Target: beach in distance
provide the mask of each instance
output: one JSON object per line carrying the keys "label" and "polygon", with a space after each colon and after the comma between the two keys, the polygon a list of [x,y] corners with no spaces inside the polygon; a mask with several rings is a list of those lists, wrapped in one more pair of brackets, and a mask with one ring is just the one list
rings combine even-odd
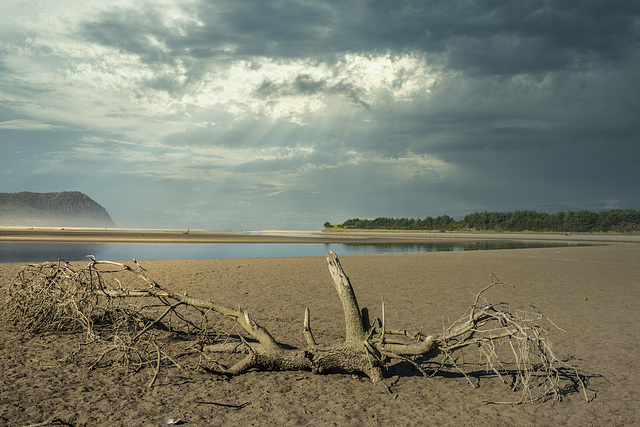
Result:
{"label": "beach in distance", "polygon": [[640,242],[640,234],[554,234],[532,233],[528,234],[506,233],[400,232],[327,232],[320,230],[269,230],[236,232],[175,229],[78,228],[70,227],[24,227],[0,226],[0,241],[57,242],[147,243],[316,243],[320,240],[327,243],[408,243],[436,241],[485,240],[505,239],[510,240],[549,240],[595,242]]}
{"label": "beach in distance", "polygon": [[[387,327],[435,333],[454,322],[473,303],[476,293],[490,283],[492,274],[515,287],[493,287],[484,296],[494,302],[505,301],[515,310],[531,304],[558,325],[546,324],[555,355],[586,374],[588,403],[581,391],[570,393],[559,402],[499,406],[486,402],[518,399],[495,375],[477,363],[477,354],[470,348],[457,360],[475,387],[454,367],[425,378],[408,363],[397,363],[384,373],[386,388],[367,379],[337,372],[321,376],[307,372],[252,372],[232,378],[203,371],[187,372],[173,366],[161,369],[153,387],[146,387],[154,373],[152,365],[133,374],[107,368],[87,369],[92,360],[79,354],[83,337],[71,334],[22,337],[12,325],[0,324],[0,425],[32,425],[56,418],[73,426],[164,425],[171,418],[189,426],[228,425],[434,425],[477,426],[638,425],[640,421],[640,331],[640,238],[629,235],[507,235],[436,233],[373,233],[339,234],[314,232],[215,233],[183,230],[13,230],[0,228],[0,240],[101,239],[196,242],[211,239],[221,242],[301,242],[305,239],[363,239],[369,242],[393,239],[558,239],[595,242],[599,245],[506,250],[359,255],[339,257],[352,284],[361,308],[368,307],[372,318],[379,317],[384,297]],[[340,302],[333,287],[324,256],[152,261],[141,262],[149,277],[170,290],[244,309],[279,341],[298,347],[306,346],[301,330],[305,306],[310,309],[313,332],[319,343],[336,343],[344,338],[344,319]],[[23,265],[4,263],[0,265],[0,286],[3,294]]]}

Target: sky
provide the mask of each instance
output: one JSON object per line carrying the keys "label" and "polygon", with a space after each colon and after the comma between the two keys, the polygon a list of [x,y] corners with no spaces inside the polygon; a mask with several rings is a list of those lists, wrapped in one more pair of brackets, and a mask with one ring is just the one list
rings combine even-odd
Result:
{"label": "sky", "polygon": [[119,227],[221,230],[322,229],[324,222],[339,223],[351,218],[452,216],[456,219],[475,211],[640,209],[640,2],[603,0],[572,1],[342,0],[4,0],[0,17],[0,192],[82,191],[106,208]]}

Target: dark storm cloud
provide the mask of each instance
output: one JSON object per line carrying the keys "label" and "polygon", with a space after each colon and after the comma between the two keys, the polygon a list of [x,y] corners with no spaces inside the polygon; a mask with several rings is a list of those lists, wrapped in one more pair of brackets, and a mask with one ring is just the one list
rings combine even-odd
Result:
{"label": "dark storm cloud", "polygon": [[[143,61],[171,63],[179,59],[185,61],[188,76],[198,77],[204,62],[213,60],[221,64],[233,60],[264,56],[272,58],[312,58],[329,63],[335,60],[335,54],[347,52],[424,52],[431,63],[474,75],[491,75],[508,77],[515,74],[539,74],[566,69],[591,69],[599,63],[622,61],[634,50],[638,50],[640,3],[596,0],[578,2],[537,0],[510,2],[490,0],[478,1],[371,1],[335,2],[290,0],[270,2],[244,0],[205,2],[184,6],[184,14],[198,21],[197,25],[185,18],[168,26],[157,11],[142,9],[112,9],[83,24],[81,36],[140,56]],[[267,80],[256,94],[261,95],[279,90],[318,91],[327,89],[323,83],[302,75],[287,88],[273,88]],[[156,81],[154,85],[171,87],[174,82]],[[351,92],[350,96],[357,101],[359,94]]]}
{"label": "dark storm cloud", "polygon": [[172,30],[163,25],[161,17],[158,12],[152,10],[120,9],[112,9],[103,13],[94,20],[84,22],[81,27],[81,36],[88,40],[119,49],[123,52],[139,55],[146,62],[163,62],[171,59],[173,55],[167,55],[154,40],[162,42],[179,36],[176,29]]}
{"label": "dark storm cloud", "polygon": [[211,16],[220,16],[219,22],[225,26],[205,25],[197,35],[205,40],[218,37],[221,32],[233,33],[236,37],[231,40],[237,48],[237,53],[241,55],[261,55],[286,57],[299,55],[304,51],[308,56],[324,52],[324,47],[319,51],[318,47],[322,46],[323,35],[332,32],[331,24],[334,12],[325,2],[292,0],[263,1],[241,0],[203,5],[200,15],[207,22]]}
{"label": "dark storm cloud", "polygon": [[476,74],[508,75],[518,73],[537,73],[577,65],[590,67],[592,61],[624,60],[630,49],[638,49],[640,3],[634,2],[613,2],[598,0],[577,2],[569,1],[486,1],[373,2],[359,10],[354,23],[345,27],[344,31],[357,40],[366,41],[371,46],[384,49],[414,49],[444,55],[447,67]]}
{"label": "dark storm cloud", "polygon": [[[299,55],[304,51],[308,55],[323,44],[317,42],[328,29],[326,25],[331,22],[333,11],[322,2],[306,1],[240,1],[204,1],[196,6],[185,6],[184,11],[200,21],[198,25],[177,22],[174,27],[165,25],[158,11],[135,8],[112,9],[99,15],[96,19],[83,23],[82,30],[84,35],[102,44],[119,48],[127,52],[138,54],[144,59],[151,62],[173,57],[192,57],[200,59],[226,58],[232,55],[237,58],[252,56],[277,56],[286,57]],[[149,40],[149,36],[165,44],[170,51],[170,55],[161,51]]]}
{"label": "dark storm cloud", "polygon": [[[220,8],[203,8],[200,15],[207,23],[207,17],[222,14],[228,32],[243,35],[234,41],[239,47],[239,53],[254,55],[278,55],[283,56],[314,55],[344,51],[398,51],[412,49],[449,55],[448,65],[456,69],[477,71],[490,74],[507,74],[557,69],[590,60],[617,60],[625,58],[629,49],[638,47],[638,30],[637,18],[640,13],[640,5],[636,2],[583,1],[525,1],[511,2],[489,0],[472,2],[440,1],[303,2],[299,1],[275,2],[231,2]],[[221,34],[212,26],[205,26],[199,36],[206,40],[221,39]]]}
{"label": "dark storm cloud", "polygon": [[[135,2],[129,6],[93,5],[72,14],[63,14],[64,5],[52,0],[47,9],[13,32],[0,25],[3,41],[0,52],[0,132],[4,183],[13,183],[16,191],[27,181],[80,182],[90,191],[97,176],[109,176],[126,186],[140,186],[140,202],[161,213],[157,200],[176,200],[201,216],[200,227],[212,227],[210,211],[213,199],[217,215],[241,222],[276,220],[282,211],[315,219],[330,206],[338,208],[325,220],[336,221],[352,216],[418,216],[466,213],[473,210],[560,209],[613,207],[640,208],[636,186],[640,128],[636,113],[640,110],[640,2],[607,0],[555,1],[348,0],[243,0]],[[18,25],[32,11],[23,6],[1,24]],[[74,162],[86,166],[82,175],[72,174]],[[246,216],[236,217],[237,207],[245,208]],[[118,201],[117,191],[105,199]]]}

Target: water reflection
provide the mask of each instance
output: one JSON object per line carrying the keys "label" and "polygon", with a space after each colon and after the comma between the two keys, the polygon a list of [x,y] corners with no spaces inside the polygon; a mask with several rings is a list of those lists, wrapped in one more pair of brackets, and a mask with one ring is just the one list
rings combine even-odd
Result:
{"label": "water reflection", "polygon": [[52,243],[0,242],[0,262],[33,262],[56,261],[59,259],[64,259],[70,261],[84,260],[88,254],[100,254],[102,244],[78,243]]}
{"label": "water reflection", "polygon": [[557,242],[523,241],[497,240],[489,241],[485,240],[483,241],[445,242],[421,243],[406,243],[373,244],[347,243],[343,244],[351,254],[388,253],[438,252],[447,251],[466,251],[481,250],[514,249],[537,248],[553,247],[580,246],[585,245],[571,242]]}
{"label": "water reflection", "polygon": [[135,258],[139,260],[194,259],[273,257],[312,256],[326,255],[330,250],[341,255],[362,254],[433,252],[532,248],[582,246],[587,245],[583,243],[496,240],[492,241],[483,241],[369,244],[357,243],[313,243],[243,244],[188,244],[136,243],[41,243],[19,242],[0,242],[0,262],[32,262],[55,261],[62,259],[69,261],[87,260],[87,255],[93,255],[100,260],[129,260]]}

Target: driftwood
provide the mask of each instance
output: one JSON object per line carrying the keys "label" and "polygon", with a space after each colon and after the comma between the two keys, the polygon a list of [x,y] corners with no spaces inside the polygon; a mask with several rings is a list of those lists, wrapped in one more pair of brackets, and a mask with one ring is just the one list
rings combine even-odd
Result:
{"label": "driftwood", "polygon": [[[556,359],[540,323],[545,317],[529,310],[517,313],[504,304],[494,304],[484,301],[483,293],[493,286],[503,285],[492,276],[492,283],[479,292],[468,311],[444,331],[427,335],[390,328],[386,325],[383,300],[381,318],[371,322],[366,308],[360,309],[351,285],[336,255],[330,252],[327,258],[330,273],[345,316],[345,341],[330,345],[317,344],[312,332],[309,309],[305,310],[302,332],[307,344],[305,348],[296,348],[280,343],[246,311],[216,302],[196,298],[167,289],[148,277],[145,270],[134,260],[135,266],[93,259],[86,267],[77,270],[65,261],[26,266],[10,286],[0,312],[0,318],[10,321],[27,334],[47,332],[80,331],[85,334],[86,342],[98,345],[91,368],[111,364],[122,364],[137,371],[147,366],[154,370],[149,386],[154,384],[161,366],[168,364],[184,369],[201,369],[214,374],[239,375],[249,371],[309,370],[315,373],[342,372],[367,376],[375,383],[384,383],[384,369],[394,360],[406,361],[428,378],[427,364],[444,370],[446,363],[465,373],[457,364],[455,354],[469,346],[478,347],[488,369],[520,395],[513,403],[557,399],[580,387],[587,398],[583,378],[576,369]],[[231,319],[244,332],[235,334],[219,332],[212,324],[213,314]],[[245,354],[228,366],[213,354]],[[513,361],[500,360],[506,354],[496,349],[501,342]],[[171,353],[168,344],[171,340],[181,343],[180,349]],[[145,284],[144,289],[128,285],[134,279]],[[184,356],[196,357],[196,362],[187,367]]]}

